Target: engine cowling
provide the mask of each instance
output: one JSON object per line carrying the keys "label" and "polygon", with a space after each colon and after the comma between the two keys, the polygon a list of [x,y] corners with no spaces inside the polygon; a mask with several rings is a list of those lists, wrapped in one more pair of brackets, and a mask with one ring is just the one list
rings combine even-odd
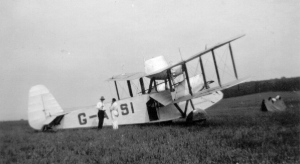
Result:
{"label": "engine cowling", "polygon": [[145,61],[145,73],[147,74],[151,74],[157,72],[157,71],[162,70],[168,67],[169,66],[167,62],[163,56],[158,56],[153,58],[152,58]]}
{"label": "engine cowling", "polygon": [[[145,73],[149,75],[150,76],[146,76],[150,78],[155,77],[155,79],[160,80],[168,79],[167,78],[167,70],[165,70],[165,69],[170,66],[163,56],[158,56],[156,57],[155,57],[145,61]],[[173,77],[175,77],[181,74],[182,74],[182,65],[171,68],[171,72]],[[154,75],[151,75],[152,74]]]}

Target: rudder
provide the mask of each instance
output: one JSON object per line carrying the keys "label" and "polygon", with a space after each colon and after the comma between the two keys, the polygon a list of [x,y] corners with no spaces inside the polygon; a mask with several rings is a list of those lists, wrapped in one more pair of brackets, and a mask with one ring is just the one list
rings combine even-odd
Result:
{"label": "rudder", "polygon": [[29,91],[28,112],[28,118],[29,124],[33,129],[38,130],[42,130],[44,123],[46,119],[52,116],[63,112],[63,110],[53,96],[45,86],[41,85],[37,85],[32,87]]}

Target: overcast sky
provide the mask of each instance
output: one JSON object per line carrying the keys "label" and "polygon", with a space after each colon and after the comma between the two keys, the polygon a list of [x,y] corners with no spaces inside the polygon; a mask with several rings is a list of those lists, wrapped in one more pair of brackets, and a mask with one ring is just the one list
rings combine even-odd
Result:
{"label": "overcast sky", "polygon": [[150,0],[128,0],[119,1],[107,0],[103,1],[95,0],[84,1],[80,0],[0,0],[0,71],[1,75],[0,88],[0,120],[10,120],[27,119],[28,92],[31,86],[42,84],[49,89],[63,108],[94,105],[101,95],[111,98],[106,79],[114,75],[124,72],[135,72],[144,70],[143,60],[163,54],[168,61],[180,61],[179,47],[183,58],[187,58],[203,50],[205,45],[209,46],[241,34],[246,34],[245,37],[233,43],[233,48],[239,76],[252,76],[252,80],[299,76],[300,48],[300,2],[296,0],[246,0],[217,0],[193,0],[189,1],[175,0]]}

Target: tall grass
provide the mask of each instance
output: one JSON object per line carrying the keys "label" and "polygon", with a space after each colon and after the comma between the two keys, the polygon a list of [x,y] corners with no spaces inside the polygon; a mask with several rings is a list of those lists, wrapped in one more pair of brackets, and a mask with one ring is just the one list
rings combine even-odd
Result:
{"label": "tall grass", "polygon": [[113,131],[110,126],[99,131],[95,129],[76,129],[45,133],[39,132],[34,132],[25,121],[5,122],[0,122],[0,163],[299,163],[300,147],[299,135],[300,119],[299,105],[300,101],[296,96],[291,93],[286,99],[288,111],[281,113],[268,113],[259,111],[260,104],[252,100],[259,95],[252,95],[239,98],[226,99],[213,108],[208,110],[210,117],[206,123],[185,124],[180,121],[170,124],[156,124],[125,126],[121,126],[119,130]]}

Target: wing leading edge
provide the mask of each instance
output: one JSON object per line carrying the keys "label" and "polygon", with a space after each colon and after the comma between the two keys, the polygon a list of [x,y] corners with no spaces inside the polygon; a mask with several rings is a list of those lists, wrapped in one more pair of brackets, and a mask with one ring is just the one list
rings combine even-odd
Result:
{"label": "wing leading edge", "polygon": [[133,73],[126,73],[114,76],[106,80],[107,81],[122,81],[131,80],[138,79],[142,77],[145,77],[146,75],[146,73],[142,72],[135,72]]}

